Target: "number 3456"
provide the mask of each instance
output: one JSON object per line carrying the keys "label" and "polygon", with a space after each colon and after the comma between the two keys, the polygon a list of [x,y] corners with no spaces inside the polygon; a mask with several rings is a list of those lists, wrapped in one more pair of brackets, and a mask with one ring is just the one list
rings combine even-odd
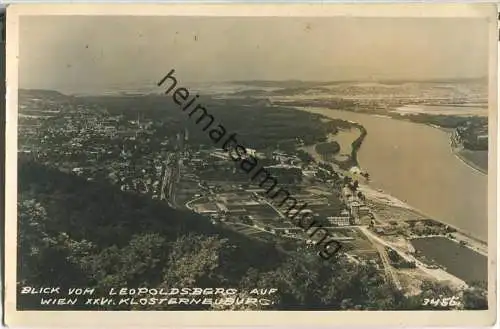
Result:
{"label": "number 3456", "polygon": [[459,297],[455,296],[451,296],[453,297],[439,298],[434,298],[430,299],[428,298],[424,298],[422,304],[424,306],[431,305],[429,306],[442,307],[446,307],[451,306],[451,307],[460,305],[460,301]]}

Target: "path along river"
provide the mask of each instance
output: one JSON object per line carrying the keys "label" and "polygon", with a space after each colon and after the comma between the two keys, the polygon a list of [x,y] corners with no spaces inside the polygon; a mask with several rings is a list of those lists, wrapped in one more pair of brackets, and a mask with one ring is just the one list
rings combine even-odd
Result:
{"label": "path along river", "polygon": [[365,127],[368,133],[358,153],[358,161],[361,167],[369,172],[371,180],[370,185],[396,197],[435,219],[445,222],[483,241],[487,241],[488,230],[487,209],[487,176],[470,168],[454,155],[450,146],[450,137],[447,132],[427,125],[397,120],[386,117],[320,108],[301,108],[299,109],[329,117],[357,122]]}

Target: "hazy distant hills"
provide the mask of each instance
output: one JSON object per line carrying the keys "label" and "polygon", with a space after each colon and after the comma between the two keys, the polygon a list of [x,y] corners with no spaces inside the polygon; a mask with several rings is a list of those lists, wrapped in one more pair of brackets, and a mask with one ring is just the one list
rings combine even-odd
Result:
{"label": "hazy distant hills", "polygon": [[57,91],[52,90],[36,89],[20,89],[18,90],[20,99],[25,98],[51,100],[64,100],[68,99],[69,96]]}
{"label": "hazy distant hills", "polygon": [[[345,80],[323,81],[304,81],[295,79],[289,80],[247,80],[225,81],[201,82],[186,82],[180,81],[180,85],[191,90],[203,92],[204,91],[217,93],[248,92],[248,88],[259,92],[258,88],[262,88],[261,92],[267,91],[278,90],[282,92],[286,90],[295,91],[306,91],[310,89],[325,91],[329,89],[343,88],[347,88],[351,86],[376,86],[383,89],[386,87],[392,88],[396,86],[419,86],[427,88],[448,85],[461,86],[465,85],[470,86],[480,85],[487,86],[487,78],[459,78],[453,79],[402,80]],[[77,90],[69,92],[65,91],[63,93],[55,91],[39,89],[19,89],[20,95],[31,97],[40,97],[42,96],[54,98],[60,97],[65,95],[82,96],[94,95],[111,96],[135,96],[151,94],[159,94],[164,92],[164,90],[151,83],[127,87],[115,87],[107,89],[100,89],[83,91]]]}
{"label": "hazy distant hills", "polygon": [[487,82],[487,77],[480,77],[476,78],[458,78],[417,80],[395,79],[367,80],[343,80],[321,81],[284,80],[242,80],[228,81],[227,84],[234,84],[249,85],[267,87],[279,87],[286,88],[295,87],[316,86],[338,84],[350,84],[365,83],[388,84],[420,83],[482,83]]}
{"label": "hazy distant hills", "polygon": [[37,98],[49,100],[62,100],[66,98],[70,98],[74,97],[92,95],[96,95],[123,96],[138,96],[147,94],[151,93],[155,93],[150,88],[142,90],[103,90],[96,92],[88,92],[64,93],[57,91],[52,90],[36,89],[19,89],[19,96],[22,97],[33,98]]}

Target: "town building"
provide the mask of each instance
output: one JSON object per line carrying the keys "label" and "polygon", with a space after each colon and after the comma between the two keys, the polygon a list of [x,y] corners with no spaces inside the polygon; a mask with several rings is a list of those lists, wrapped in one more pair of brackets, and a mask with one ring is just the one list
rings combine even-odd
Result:
{"label": "town building", "polygon": [[298,183],[302,181],[302,171],[301,167],[297,166],[287,165],[281,164],[279,165],[267,166],[265,169],[272,175],[281,183]]}
{"label": "town building", "polygon": [[348,216],[330,216],[332,217],[327,217],[327,219],[330,223],[331,224],[335,226],[349,226],[350,224],[350,217]]}
{"label": "town building", "polygon": [[358,217],[351,217],[350,220],[351,225],[359,225],[360,223],[360,218]]}
{"label": "town building", "polygon": [[365,205],[361,205],[358,210],[358,217],[371,216],[371,212],[369,207]]}
{"label": "town building", "polygon": [[357,201],[353,201],[349,203],[348,206],[350,209],[351,215],[354,217],[359,217],[359,210],[361,206],[361,204]]}

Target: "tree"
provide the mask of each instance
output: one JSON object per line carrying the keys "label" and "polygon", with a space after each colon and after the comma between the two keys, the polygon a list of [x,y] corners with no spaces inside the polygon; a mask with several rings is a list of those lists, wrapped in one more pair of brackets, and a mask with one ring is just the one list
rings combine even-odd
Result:
{"label": "tree", "polygon": [[357,190],[359,186],[359,182],[357,180],[353,180],[355,181],[352,183],[352,188],[353,192],[357,191]]}
{"label": "tree", "polygon": [[39,203],[32,199],[25,200],[21,199],[18,203],[18,212],[19,216],[18,221],[19,240],[18,243],[18,253],[20,260],[18,263],[20,266],[19,270],[23,278],[22,283],[34,282],[38,282],[40,273],[36,272],[39,267],[39,257],[44,254],[49,245],[50,238],[46,231],[47,214],[45,208]]}
{"label": "tree", "polygon": [[170,252],[168,258],[168,266],[164,267],[163,282],[170,284],[174,282],[177,286],[191,286],[203,283],[208,284],[221,277],[217,270],[220,270],[221,263],[225,253],[226,254],[235,247],[230,245],[228,239],[221,239],[216,236],[206,237],[190,234],[179,238],[170,245]]}
{"label": "tree", "polygon": [[300,149],[296,151],[296,154],[299,159],[306,164],[309,164],[314,162],[314,158],[308,153]]}
{"label": "tree", "polygon": [[[420,286],[421,292],[418,296],[412,296],[402,300],[399,306],[402,309],[412,309],[419,310],[417,309],[428,310],[435,310],[437,306],[431,304],[431,302],[424,306],[424,302],[426,299],[430,301],[439,299],[440,300],[447,298],[450,298],[454,296],[460,296],[459,291],[453,288],[448,285],[437,282],[429,281],[423,281]],[[443,310],[450,309],[456,309],[458,306],[439,306],[439,309]]]}
{"label": "tree", "polygon": [[469,310],[484,310],[488,309],[487,290],[486,284],[483,282],[474,282],[463,292],[463,308]]}

